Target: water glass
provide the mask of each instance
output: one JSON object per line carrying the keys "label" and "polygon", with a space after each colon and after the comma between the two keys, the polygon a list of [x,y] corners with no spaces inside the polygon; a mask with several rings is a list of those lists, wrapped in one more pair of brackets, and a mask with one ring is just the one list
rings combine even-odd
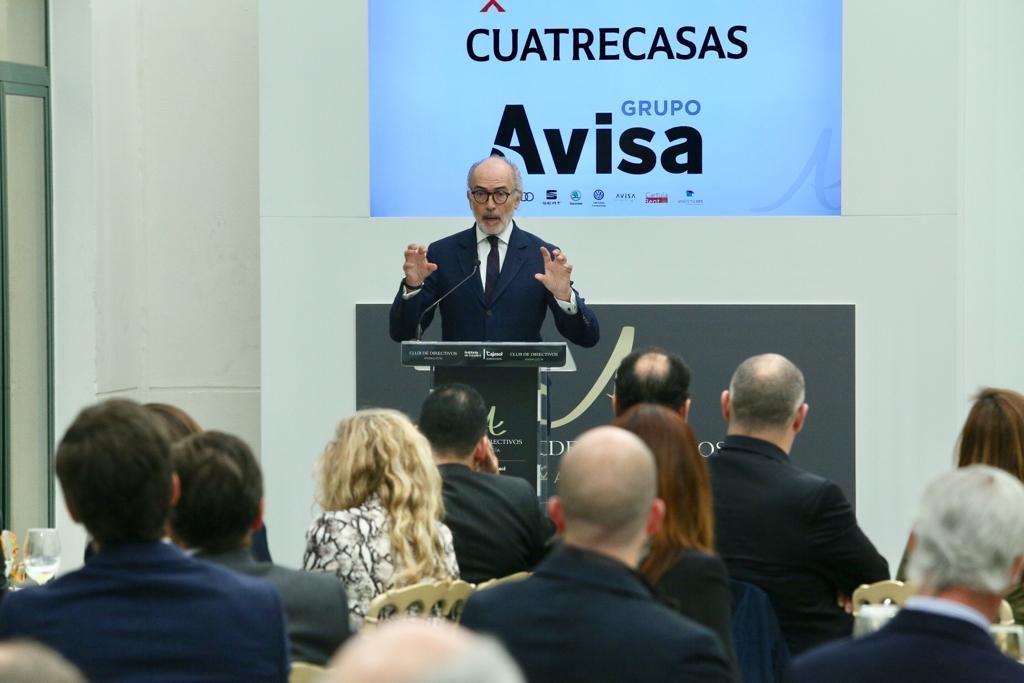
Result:
{"label": "water glass", "polygon": [[24,547],[24,563],[26,575],[39,585],[43,585],[53,578],[59,568],[60,560],[60,543],[58,534],[56,529],[48,528],[36,528],[28,530]]}

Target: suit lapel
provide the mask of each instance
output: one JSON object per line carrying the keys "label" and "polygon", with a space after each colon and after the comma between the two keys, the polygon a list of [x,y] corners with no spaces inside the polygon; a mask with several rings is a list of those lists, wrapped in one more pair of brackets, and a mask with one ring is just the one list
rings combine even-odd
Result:
{"label": "suit lapel", "polygon": [[522,231],[513,223],[503,266],[499,274],[499,278],[496,284],[492,305],[499,299],[507,286],[511,282],[527,260],[528,245],[522,235]]}
{"label": "suit lapel", "polygon": [[[476,239],[476,224],[468,230],[464,231],[459,241],[458,260],[462,273],[459,277],[460,280],[468,276],[473,270],[478,259],[478,251]],[[472,282],[467,282],[464,286],[475,292],[481,304],[485,304],[483,288],[480,277],[475,277]]]}

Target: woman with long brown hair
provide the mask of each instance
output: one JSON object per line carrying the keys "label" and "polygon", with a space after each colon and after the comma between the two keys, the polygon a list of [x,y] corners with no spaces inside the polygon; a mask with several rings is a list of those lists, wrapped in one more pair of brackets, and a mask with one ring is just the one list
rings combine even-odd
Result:
{"label": "woman with long brown hair", "polygon": [[663,524],[651,539],[649,552],[639,567],[640,573],[683,615],[711,629],[720,637],[730,661],[735,661],[730,612],[731,598],[728,573],[723,562],[714,552],[713,511],[708,471],[691,428],[676,411],[653,404],[638,404],[618,417],[615,424],[639,436],[655,455],[658,478],[658,497],[664,501],[666,508]]}
{"label": "woman with long brown hair", "polygon": [[320,462],[320,486],[318,502],[323,511],[309,528],[303,563],[305,570],[335,573],[347,588],[353,630],[360,628],[372,598],[388,590],[428,580],[457,578],[459,573],[450,530],[441,522],[443,511],[440,474],[433,462],[429,443],[405,415],[391,409],[360,410],[339,423],[334,439],[327,445]]}
{"label": "woman with long brown hair", "polygon": [[[977,395],[959,436],[957,450],[957,468],[975,464],[986,464],[1006,471],[1024,482],[1024,395],[1012,390],[999,388],[983,388]],[[1024,623],[1024,584],[1019,584],[1005,597],[1013,610],[1016,623]],[[897,574],[898,579],[904,579],[908,552],[906,549]]]}

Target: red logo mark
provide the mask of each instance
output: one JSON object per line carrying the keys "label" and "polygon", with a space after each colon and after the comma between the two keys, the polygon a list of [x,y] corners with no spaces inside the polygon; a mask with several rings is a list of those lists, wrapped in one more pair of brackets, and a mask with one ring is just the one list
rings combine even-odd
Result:
{"label": "red logo mark", "polygon": [[492,8],[496,8],[498,12],[504,13],[505,9],[495,0],[489,0],[480,11],[481,13],[488,12]]}

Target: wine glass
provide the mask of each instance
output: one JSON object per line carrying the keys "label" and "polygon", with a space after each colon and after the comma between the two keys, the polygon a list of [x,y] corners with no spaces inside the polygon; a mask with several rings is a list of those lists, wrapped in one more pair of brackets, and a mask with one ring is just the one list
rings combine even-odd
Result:
{"label": "wine glass", "polygon": [[48,528],[35,528],[28,530],[24,547],[24,563],[26,574],[39,585],[43,585],[53,578],[57,571],[60,563],[60,546],[59,537],[56,529]]}

